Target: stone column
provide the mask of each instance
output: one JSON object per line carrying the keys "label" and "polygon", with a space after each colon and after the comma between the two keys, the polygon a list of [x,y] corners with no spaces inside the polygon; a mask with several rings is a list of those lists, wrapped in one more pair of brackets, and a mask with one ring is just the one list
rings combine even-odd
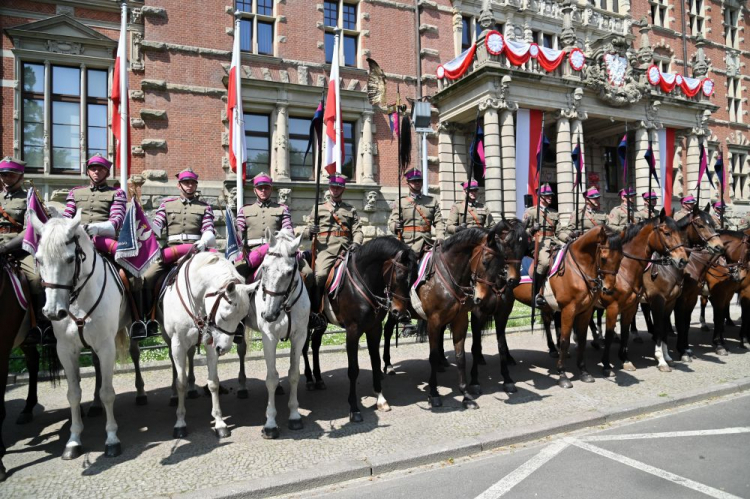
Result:
{"label": "stone column", "polygon": [[503,211],[503,206],[502,163],[501,152],[500,129],[499,119],[497,107],[493,107],[489,98],[480,105],[480,110],[484,108],[484,145],[486,172],[485,179],[485,201],[488,208],[496,219]]}
{"label": "stone column", "polygon": [[[684,176],[685,180],[685,193],[691,193],[697,197],[697,191],[696,187],[698,178],[700,156],[699,145],[702,138],[694,133],[692,133],[687,136],[687,159],[686,159]],[[706,199],[701,191],[701,200],[702,204]]]}
{"label": "stone column", "polygon": [[642,194],[648,192],[649,172],[649,167],[645,155],[648,148],[649,135],[649,131],[645,124],[641,122],[635,131],[635,188],[638,196],[635,202],[638,206]]}
{"label": "stone column", "polygon": [[573,168],[571,154],[571,143],[570,122],[567,117],[560,116],[557,123],[556,163],[558,210],[566,219],[561,221],[565,224],[574,210],[573,175]]}
{"label": "stone column", "polygon": [[462,44],[462,31],[463,33],[462,24],[462,18],[461,13],[457,10],[453,8],[453,30],[454,52],[454,56],[458,56],[461,52]]}
{"label": "stone column", "polygon": [[[571,155],[574,148],[580,143],[581,154],[583,154],[584,164],[581,174],[581,184],[578,196],[578,206],[579,210],[583,208],[585,204],[585,199],[584,195],[587,188],[587,164],[589,164],[592,158],[586,152],[582,123],[581,119],[575,119],[571,121]],[[575,190],[576,172],[574,164],[572,167],[573,177],[573,188],[572,192],[573,196],[574,210],[575,208]],[[572,154],[571,156],[571,164],[572,162]]]}
{"label": "stone column", "polygon": [[[503,204],[502,208],[503,214],[506,218],[514,218],[516,215],[516,208],[518,200],[516,196],[516,155],[515,142],[514,111],[510,109],[503,110],[500,116],[501,136],[502,178]],[[523,178],[521,182],[527,182]]]}
{"label": "stone column", "polygon": [[290,171],[288,151],[288,116],[286,103],[277,103],[276,136],[274,145],[275,153],[275,170],[273,173],[274,179],[278,181],[290,181]]}
{"label": "stone column", "polygon": [[661,165],[661,147],[659,139],[659,134],[657,129],[654,129],[649,131],[654,157],[654,162],[660,184],[658,186],[654,180],[652,180],[652,190],[656,191],[659,196],[656,206],[657,214],[664,205],[664,199],[662,199],[662,188],[666,179],[662,177],[660,165]]}
{"label": "stone column", "polygon": [[441,210],[445,218],[454,202],[462,198],[462,191],[457,186],[466,179],[467,173],[466,165],[465,140],[461,127],[453,123],[443,122],[438,126],[439,138],[439,179]]}
{"label": "stone column", "polygon": [[[366,185],[373,185],[376,183],[374,179],[374,170],[373,151],[374,147],[373,138],[372,125],[373,111],[364,111],[362,121],[362,143],[360,148],[362,156],[362,165],[360,183]],[[428,175],[425,171],[424,175]]]}

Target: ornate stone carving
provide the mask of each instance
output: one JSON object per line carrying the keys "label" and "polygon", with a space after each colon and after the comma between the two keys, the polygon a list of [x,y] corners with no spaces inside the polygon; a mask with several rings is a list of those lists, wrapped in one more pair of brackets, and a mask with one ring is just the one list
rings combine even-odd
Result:
{"label": "ornate stone carving", "polygon": [[308,74],[308,67],[306,66],[299,66],[297,70],[298,82],[301,85],[309,85]]}
{"label": "ornate stone carving", "polygon": [[142,22],[142,13],[140,8],[132,8],[131,10],[130,23],[135,24],[141,24]]}
{"label": "ornate stone carving", "polygon": [[139,71],[144,69],[144,64],[143,60],[142,51],[143,34],[135,31],[131,33],[131,40],[132,46],[131,55],[130,59],[131,69],[135,71]]}
{"label": "ornate stone carving", "polygon": [[586,120],[588,117],[587,113],[581,107],[584,95],[584,90],[581,88],[577,88],[572,92],[567,95],[567,99],[568,107],[559,111],[557,116],[569,119]]}
{"label": "ornate stone carving", "polygon": [[285,205],[290,206],[292,201],[292,189],[288,188],[282,188],[278,190],[278,202]]}
{"label": "ornate stone carving", "polygon": [[485,30],[489,29],[494,23],[494,18],[492,12],[491,5],[491,0],[483,0],[478,21],[481,27]]}
{"label": "ornate stone carving", "polygon": [[711,115],[711,110],[703,110],[696,113],[696,126],[692,128],[691,133],[692,135],[701,136],[710,136],[710,131],[708,128],[708,121]]}
{"label": "ornate stone carving", "polygon": [[634,55],[630,49],[630,43],[625,37],[617,36],[609,36],[595,43],[593,53],[587,56],[589,62],[583,69],[584,84],[593,89],[598,91],[598,97],[609,104],[617,107],[636,103],[643,97],[633,76],[633,65],[636,61]]}
{"label": "ornate stone carving", "polygon": [[732,50],[728,50],[726,54],[726,71],[728,77],[733,77],[737,76],[740,72],[740,61],[739,52]]}
{"label": "ornate stone carving", "polygon": [[84,53],[85,49],[82,44],[73,42],[69,42],[56,40],[47,40],[46,45],[45,43],[46,48],[49,52],[62,54],[75,55],[80,55]]}
{"label": "ornate stone carving", "polygon": [[646,70],[653,60],[653,52],[648,35],[651,29],[651,27],[644,15],[639,21],[633,22],[633,25],[639,27],[640,37],[640,48],[639,48],[636,56],[640,69]]}
{"label": "ornate stone carving", "polygon": [[368,191],[364,193],[364,203],[363,212],[373,212],[377,211],[377,207],[378,193],[377,191]]}
{"label": "ornate stone carving", "polygon": [[693,73],[693,78],[700,78],[705,77],[708,72],[709,68],[709,64],[706,58],[705,53],[703,48],[706,44],[706,40],[702,37],[698,37],[696,41],[697,52],[694,57],[695,60],[692,65]]}
{"label": "ornate stone carving", "polygon": [[[576,34],[572,24],[572,14],[573,8],[571,0],[564,0],[562,9],[563,17],[563,26],[560,38],[565,48],[569,48],[574,46],[576,42]],[[591,9],[587,7],[587,11],[591,12]]]}
{"label": "ornate stone carving", "polygon": [[661,128],[662,126],[658,116],[659,110],[661,105],[661,101],[657,100],[649,101],[646,104],[645,112],[647,120],[643,123],[647,128],[652,129]]}
{"label": "ornate stone carving", "polygon": [[462,30],[462,17],[461,12],[454,8],[452,11],[453,13],[452,17],[452,21],[453,31],[456,32]]}

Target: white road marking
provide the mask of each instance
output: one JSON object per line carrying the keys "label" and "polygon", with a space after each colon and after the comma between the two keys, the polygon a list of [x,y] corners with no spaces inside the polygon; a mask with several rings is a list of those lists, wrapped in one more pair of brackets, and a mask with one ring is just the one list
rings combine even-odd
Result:
{"label": "white road marking", "polygon": [[620,463],[688,488],[718,499],[739,499],[739,497],[680,476],[667,471],[656,468],[649,465],[609,451],[576,439],[570,438],[564,440],[570,444]]}
{"label": "white road marking", "polygon": [[645,439],[687,437],[710,436],[735,434],[750,433],[750,427],[736,427],[731,428],[708,430],[682,431],[633,434],[609,435],[598,435],[578,438],[579,441],[588,442],[615,441]]}
{"label": "white road marking", "polygon": [[495,499],[501,497],[539,468],[556,456],[563,450],[570,445],[563,441],[557,441],[544,448],[536,455],[482,493],[475,499]]}

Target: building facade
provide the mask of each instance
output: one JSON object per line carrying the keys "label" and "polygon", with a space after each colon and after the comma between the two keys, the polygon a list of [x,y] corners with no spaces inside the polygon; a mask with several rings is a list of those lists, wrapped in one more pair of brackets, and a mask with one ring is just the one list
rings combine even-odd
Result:
{"label": "building facade", "polygon": [[[747,64],[750,48],[743,35],[749,17],[745,2],[734,0],[587,0],[229,0],[202,2],[175,0],[129,0],[128,19],[132,184],[140,190],[145,209],[154,209],[164,196],[176,193],[174,174],[189,165],[200,175],[202,196],[217,208],[233,202],[235,177],[228,164],[226,91],[236,11],[241,19],[242,89],[248,152],[248,178],[263,170],[275,177],[278,200],[291,205],[296,226],[303,223],[315,199],[312,156],[305,156],[311,118],[322,96],[331,63],[334,31],[341,32],[341,102],[345,140],[344,173],[353,179],[345,195],[361,212],[367,237],[383,233],[398,188],[397,143],[384,110],[370,105],[367,94],[367,57],[376,60],[387,76],[388,102],[426,99],[432,104],[432,131],[413,139],[413,166],[427,165],[429,191],[441,197],[445,211],[461,195],[459,187],[470,167],[469,147],[480,123],[484,132],[485,170],[484,197],[495,214],[515,215],[523,205],[530,163],[528,127],[541,113],[550,148],[544,159],[543,180],[556,184],[560,211],[569,214],[575,205],[571,154],[577,145],[585,158],[584,184],[598,184],[608,206],[618,204],[617,191],[624,183],[617,156],[618,142],[626,135],[631,179],[640,194],[648,188],[648,164],[644,156],[650,142],[657,165],[669,165],[674,198],[696,190],[700,147],[707,151],[710,168],[722,151],[727,172],[727,198],[737,216],[750,208],[750,122],[746,109]],[[62,202],[67,189],[85,182],[85,159],[96,151],[113,157],[110,90],[120,23],[120,2],[110,0],[7,0],[0,5],[2,36],[2,154],[23,157],[30,178],[51,203]],[[701,200],[717,199],[719,193],[704,180]],[[464,53],[472,56],[456,71]]]}

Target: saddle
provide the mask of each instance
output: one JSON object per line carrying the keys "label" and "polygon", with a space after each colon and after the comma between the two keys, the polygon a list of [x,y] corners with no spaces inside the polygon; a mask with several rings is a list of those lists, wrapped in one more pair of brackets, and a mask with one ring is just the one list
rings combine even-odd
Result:
{"label": "saddle", "polygon": [[326,295],[332,298],[336,297],[343,279],[344,270],[348,264],[349,258],[351,251],[346,251],[345,253],[339,254],[332,268],[329,272],[325,285]]}
{"label": "saddle", "polygon": [[410,289],[410,297],[412,306],[421,318],[427,319],[417,292],[419,287],[428,280],[429,280],[434,273],[434,266],[433,251],[428,251],[421,257],[418,269],[418,276],[415,282]]}

